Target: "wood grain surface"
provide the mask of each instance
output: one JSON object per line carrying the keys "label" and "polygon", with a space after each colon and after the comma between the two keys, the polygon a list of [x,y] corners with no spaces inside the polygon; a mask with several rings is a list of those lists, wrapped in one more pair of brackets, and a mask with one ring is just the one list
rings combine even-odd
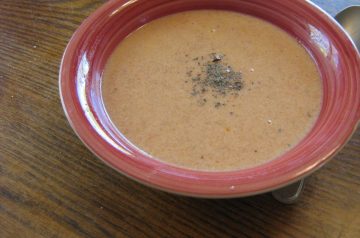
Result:
{"label": "wood grain surface", "polygon": [[[0,237],[147,237],[342,237],[355,238],[360,236],[360,130],[358,129],[350,141],[336,157],[319,171],[308,178],[305,190],[299,202],[294,205],[284,205],[277,202],[268,194],[241,199],[219,200],[196,199],[172,195],[151,189],[132,181],[107,167],[88,151],[76,136],[69,126],[62,110],[58,93],[58,70],[62,54],[67,43],[73,32],[85,18],[105,1],[94,0],[0,0]],[[359,3],[359,0],[319,1],[320,5],[334,13],[347,4]]]}

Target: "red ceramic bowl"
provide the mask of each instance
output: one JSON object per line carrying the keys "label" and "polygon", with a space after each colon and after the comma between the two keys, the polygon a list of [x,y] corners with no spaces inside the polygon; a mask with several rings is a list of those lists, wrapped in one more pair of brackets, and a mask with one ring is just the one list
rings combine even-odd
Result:
{"label": "red ceramic bowl", "polygon": [[[275,189],[295,181],[318,169],[342,148],[354,131],[360,118],[360,62],[359,55],[353,43],[342,29],[331,17],[308,1],[297,0],[152,0],[114,0],[108,2],[85,20],[73,36],[66,49],[60,70],[60,93],[64,110],[73,129],[88,148],[107,164],[122,173],[144,184],[170,192],[201,197],[237,197],[251,195]],[[138,149],[130,144],[111,122],[104,108],[101,92],[102,73],[106,62],[113,50],[124,37],[151,20],[173,13],[196,9],[219,9],[240,12],[261,18],[278,26],[297,39],[311,54],[318,67],[323,83],[323,100],[321,113],[311,132],[293,149],[280,157],[262,165],[253,168],[228,172],[203,172],[185,169],[166,164],[140,153]]]}

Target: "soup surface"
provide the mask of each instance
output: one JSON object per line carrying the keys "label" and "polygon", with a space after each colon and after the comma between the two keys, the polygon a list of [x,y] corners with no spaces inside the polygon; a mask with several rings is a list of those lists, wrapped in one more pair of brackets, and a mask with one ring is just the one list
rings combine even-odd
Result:
{"label": "soup surface", "polygon": [[217,171],[233,170],[253,167],[272,160],[284,153],[301,140],[310,130],[318,116],[321,104],[322,90],[321,81],[315,64],[307,52],[296,40],[274,25],[253,17],[232,12],[211,10],[181,12],[152,21],[133,33],[120,43],[107,62],[103,75],[102,90],[105,107],[112,121],[117,127],[134,145],[155,158],[167,163],[196,170]]}

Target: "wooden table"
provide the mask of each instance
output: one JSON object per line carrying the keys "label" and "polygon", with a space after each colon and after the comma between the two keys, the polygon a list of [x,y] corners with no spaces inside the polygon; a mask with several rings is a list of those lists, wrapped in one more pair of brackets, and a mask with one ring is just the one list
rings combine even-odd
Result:
{"label": "wooden table", "polygon": [[[96,0],[1,0],[0,7],[0,237],[159,237],[347,237],[351,238],[360,237],[360,132],[359,128],[344,149],[327,165],[308,179],[306,188],[300,201],[295,205],[284,205],[277,202],[268,194],[241,199],[221,200],[196,199],[172,195],[151,189],[132,181],[106,166],[86,149],[69,127],[60,104],[58,93],[58,71],[61,57],[69,38],[85,17],[106,1]],[[332,14],[349,4],[359,3],[359,0],[317,0],[316,2],[326,9]]]}

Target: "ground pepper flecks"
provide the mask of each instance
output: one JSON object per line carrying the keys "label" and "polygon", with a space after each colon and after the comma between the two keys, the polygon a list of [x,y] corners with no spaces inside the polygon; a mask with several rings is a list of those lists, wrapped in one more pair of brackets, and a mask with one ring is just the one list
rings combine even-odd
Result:
{"label": "ground pepper flecks", "polygon": [[[241,72],[237,72],[230,66],[226,63],[225,59],[225,55],[220,53],[210,53],[207,57],[201,56],[193,58],[193,61],[196,61],[197,66],[192,68],[188,70],[186,74],[187,78],[191,78],[193,85],[191,93],[192,96],[197,97],[201,105],[207,102],[204,99],[205,95],[211,93],[214,99],[219,98],[223,99],[227,94],[238,95],[239,91],[243,88],[243,84],[242,76]],[[219,100],[213,103],[216,108],[227,105],[223,101]]]}

